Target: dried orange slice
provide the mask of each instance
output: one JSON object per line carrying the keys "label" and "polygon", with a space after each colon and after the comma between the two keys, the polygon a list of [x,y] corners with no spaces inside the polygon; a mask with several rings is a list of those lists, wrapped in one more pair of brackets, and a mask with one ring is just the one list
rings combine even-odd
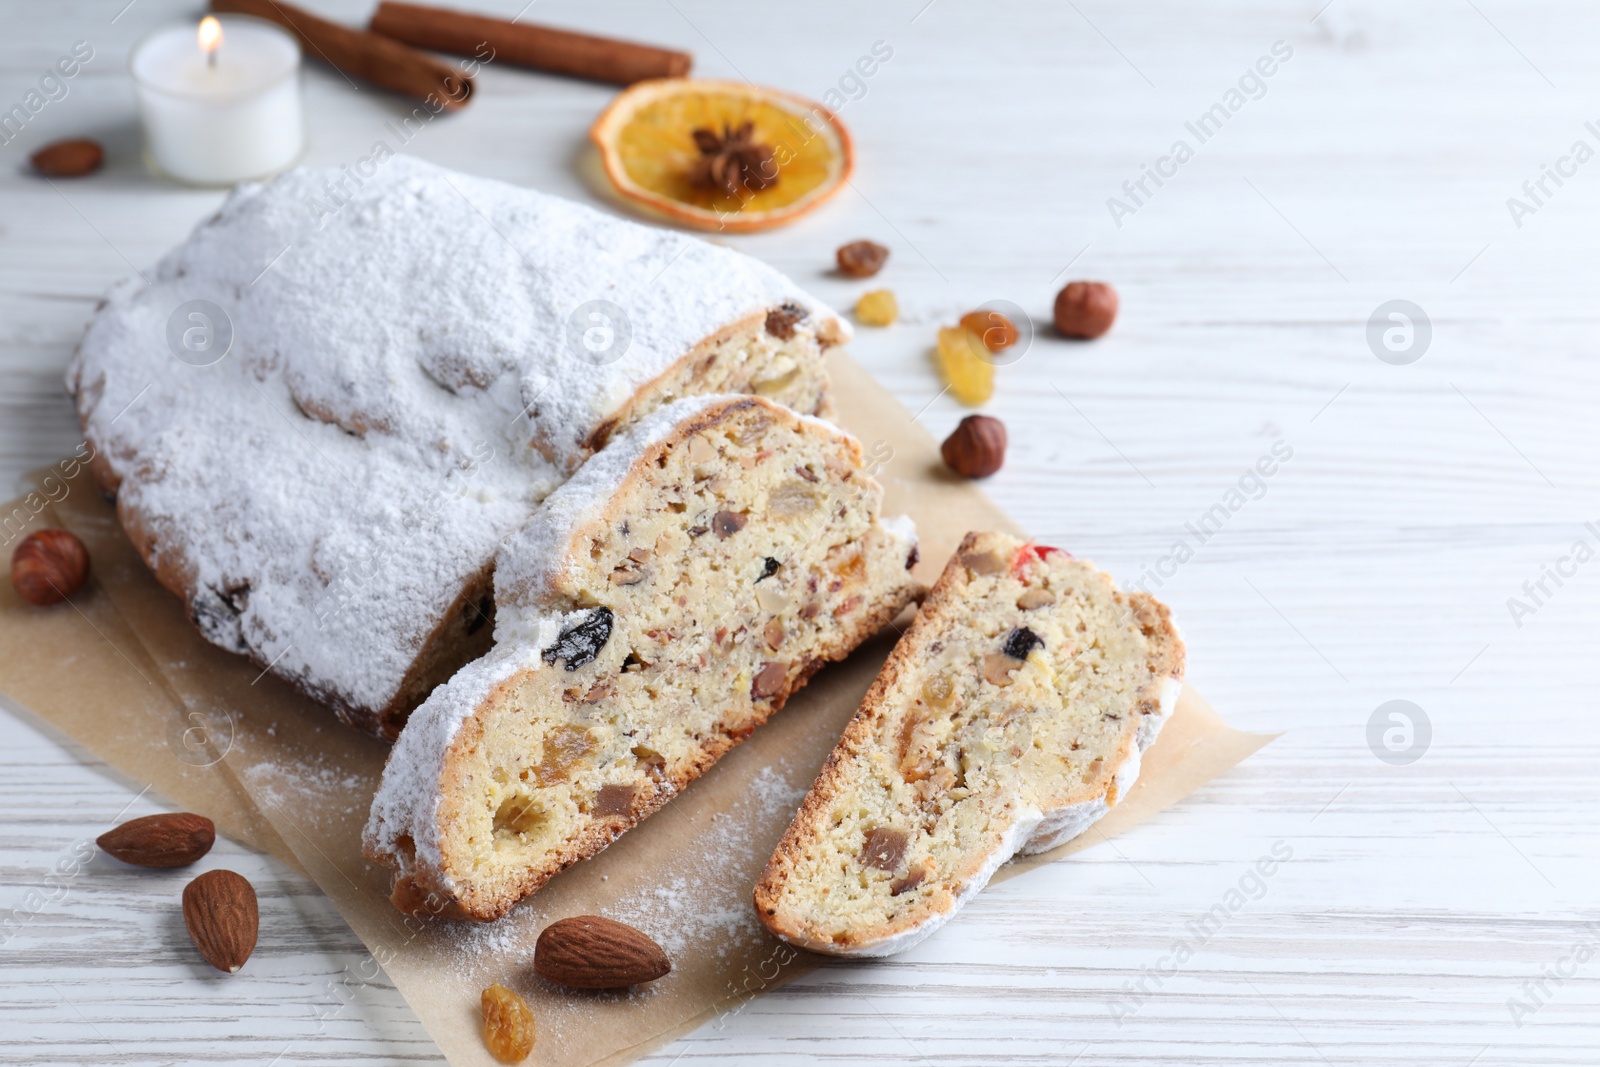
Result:
{"label": "dried orange slice", "polygon": [[608,178],[620,195],[684,225],[707,230],[748,233],[787,224],[814,209],[840,189],[854,168],[850,135],[831,111],[804,98],[778,90],[729,81],[671,78],[642,81],[623,91],[598,118],[589,132]]}

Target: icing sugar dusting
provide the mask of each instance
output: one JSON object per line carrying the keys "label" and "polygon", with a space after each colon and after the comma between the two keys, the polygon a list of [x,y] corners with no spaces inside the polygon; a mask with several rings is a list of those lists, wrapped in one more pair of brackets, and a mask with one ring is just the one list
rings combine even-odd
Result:
{"label": "icing sugar dusting", "polygon": [[[319,699],[360,712],[384,708],[467,582],[492,562],[497,546],[582,459],[582,441],[622,403],[718,329],[787,300],[835,318],[774,270],[741,254],[685,235],[627,222],[563,200],[398,156],[381,167],[335,214],[317,206],[334,171],[296,169],[267,184],[245,184],[153,270],[149,284],[131,278],[110,290],[89,327],[68,375],[86,431],[116,478],[129,530],[167,584],[189,593],[191,614],[207,638],[299,683]],[[630,339],[617,358],[598,358],[582,341],[594,300],[615,307]]]}
{"label": "icing sugar dusting", "polygon": [[664,862],[658,885],[639,888],[606,910],[607,916],[640,928],[658,942],[673,957],[694,946],[701,951],[712,945],[720,959],[766,937],[750,902],[751,886],[777,838],[771,834],[775,826],[780,834],[807,791],[787,781],[785,760],[757,771],[744,798],[729,810],[713,814],[709,831],[701,835],[693,854],[676,856]]}

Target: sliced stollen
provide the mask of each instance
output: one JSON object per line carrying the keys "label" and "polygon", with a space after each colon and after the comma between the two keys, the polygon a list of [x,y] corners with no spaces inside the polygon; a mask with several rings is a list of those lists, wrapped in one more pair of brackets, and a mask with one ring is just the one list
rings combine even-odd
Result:
{"label": "sliced stollen", "polygon": [[265,184],[245,183],[148,274],[116,285],[98,306],[67,376],[102,489],[117,493],[120,522],[161,583],[184,600],[190,618],[209,641],[249,657],[367,731],[391,738],[430,689],[489,647],[496,546],[610,434],[674,399],[705,394],[759,393],[806,413],[828,412],[823,350],[849,336],[839,319],[775,271],[744,255],[690,237],[617,219],[576,203],[387,153],[351,167],[293,170]]}
{"label": "sliced stollen", "polygon": [[842,658],[923,592],[908,572],[916,550],[909,520],[879,522],[881,489],[864,470],[857,441],[825,423],[752,396],[679,401],[646,418],[589,460],[502,549],[496,575],[495,649],[440,687],[416,710],[390,756],[364,837],[367,854],[396,870],[394,900],[401,909],[496,919],[566,866],[595,853],[669,800],[768,717],[825,662]]}
{"label": "sliced stollen", "polygon": [[813,951],[840,956],[885,956],[914,945],[947,921],[1013,854],[1043,852],[1082,832],[1125,796],[1138,775],[1141,757],[1173,709],[1183,676],[1185,650],[1164,605],[1143,593],[1121,593],[1108,575],[1064,552],[987,531],[968,534],[886,663],[778,846],[755,889],[755,908],[772,934]]}

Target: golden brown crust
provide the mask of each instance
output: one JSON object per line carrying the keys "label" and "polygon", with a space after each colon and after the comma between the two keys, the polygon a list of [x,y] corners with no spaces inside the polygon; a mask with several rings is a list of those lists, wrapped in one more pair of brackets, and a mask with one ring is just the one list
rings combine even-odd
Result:
{"label": "golden brown crust", "polygon": [[[910,626],[897,643],[819,774],[760,876],[753,891],[754,906],[763,924],[777,937],[805,946],[811,936],[782,905],[783,890],[809,836],[845,787],[843,765],[874,746],[879,720],[890,713],[888,697],[923,653],[928,633],[939,623],[939,612],[950,604],[959,612],[962,593],[971,577],[962,557],[984,550],[993,534],[969,531],[945,567]],[[1151,645],[1147,663],[1153,679],[1141,690],[1138,705],[1141,716],[1156,713],[1161,679],[1182,679],[1186,652],[1165,605],[1144,593],[1119,593],[1115,595],[1129,607]],[[867,942],[880,943],[928,922],[930,916],[950,911],[959,903],[953,893],[942,890],[918,908],[911,909],[888,924],[834,941],[842,949]],[[1098,777],[1071,785],[1048,804],[1046,810],[1063,808],[1108,794],[1115,803],[1114,764],[1128,758],[1135,743],[1138,728],[1130,723],[1116,754]],[[960,885],[978,874],[978,856],[957,872],[940,871],[940,880]]]}

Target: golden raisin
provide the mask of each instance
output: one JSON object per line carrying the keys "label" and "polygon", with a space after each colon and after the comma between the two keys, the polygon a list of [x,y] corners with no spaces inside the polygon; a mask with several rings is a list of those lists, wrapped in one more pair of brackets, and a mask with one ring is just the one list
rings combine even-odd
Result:
{"label": "golden raisin", "polygon": [[856,304],[855,313],[857,320],[864,325],[878,327],[887,327],[897,320],[899,311],[897,300],[892,291],[885,289],[871,291],[862,295]]}
{"label": "golden raisin", "polygon": [[545,736],[541,761],[531,769],[535,785],[546,786],[567,781],[575,765],[587,758],[596,750],[597,745],[591,733],[583,727],[571,724],[560,724],[551,729]]}
{"label": "golden raisin", "polygon": [[484,1040],[491,1054],[501,1063],[512,1064],[521,1062],[528,1056],[535,1044],[536,1030],[534,1018],[526,1002],[517,994],[501,984],[495,983],[482,991],[481,1008],[484,1019]]}
{"label": "golden raisin", "polygon": [[926,680],[922,688],[923,700],[932,707],[942,710],[949,709],[955,697],[955,688],[952,679],[946,674],[938,674]]}
{"label": "golden raisin", "polygon": [[1019,337],[1019,331],[1013,322],[1006,316],[996,311],[977,310],[967,314],[959,321],[962,327],[981,338],[986,348],[991,352],[997,352],[1015,343]]}
{"label": "golden raisin", "polygon": [[988,352],[981,338],[961,326],[940,328],[937,349],[940,368],[953,396],[960,402],[968,406],[978,406],[988,401],[993,396],[995,369],[994,364],[987,359]]}

